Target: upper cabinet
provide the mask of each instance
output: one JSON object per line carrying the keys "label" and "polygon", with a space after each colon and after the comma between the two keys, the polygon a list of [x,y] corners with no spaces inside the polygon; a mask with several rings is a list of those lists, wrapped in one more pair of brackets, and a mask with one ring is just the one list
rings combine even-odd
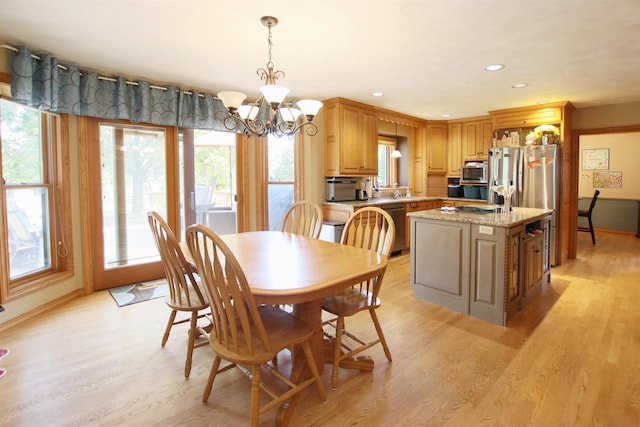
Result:
{"label": "upper cabinet", "polygon": [[323,107],[325,118],[325,176],[372,176],[378,174],[377,143],[378,136],[377,119],[377,113],[372,107],[342,98],[335,98],[324,101]]}
{"label": "upper cabinet", "polygon": [[426,150],[428,166],[427,171],[430,173],[446,173],[447,169],[447,127],[446,123],[429,123],[426,127]]}
{"label": "upper cabinet", "polygon": [[481,117],[477,118],[453,120],[448,122],[448,136],[447,151],[448,155],[446,172],[448,176],[455,177],[459,177],[461,172],[461,167],[464,162],[468,160],[483,160],[488,158],[488,151],[491,147],[493,143],[493,126],[491,117]]}
{"label": "upper cabinet", "polygon": [[488,159],[488,151],[492,144],[493,135],[492,134],[492,119],[489,118],[477,120],[463,121],[462,132],[461,148],[463,160],[471,160]]}
{"label": "upper cabinet", "polygon": [[527,107],[504,110],[492,111],[493,125],[494,129],[500,129],[514,127],[532,127],[544,124],[557,124],[563,122],[563,107],[557,106],[551,107]]}
{"label": "upper cabinet", "polygon": [[448,176],[459,177],[461,173],[461,168],[463,160],[461,149],[462,135],[462,123],[458,122],[448,124],[448,137],[447,152],[448,150],[447,173]]}

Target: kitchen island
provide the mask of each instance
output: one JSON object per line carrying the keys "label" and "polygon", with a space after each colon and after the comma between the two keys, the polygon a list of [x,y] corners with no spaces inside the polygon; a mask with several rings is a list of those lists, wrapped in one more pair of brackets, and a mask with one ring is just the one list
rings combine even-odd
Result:
{"label": "kitchen island", "polygon": [[443,306],[504,326],[510,317],[537,296],[550,279],[549,248],[549,229],[553,209],[514,208],[512,213],[496,213],[488,206],[484,208],[474,207],[464,211],[464,207],[435,209],[410,212],[410,280],[415,296],[420,299]]}

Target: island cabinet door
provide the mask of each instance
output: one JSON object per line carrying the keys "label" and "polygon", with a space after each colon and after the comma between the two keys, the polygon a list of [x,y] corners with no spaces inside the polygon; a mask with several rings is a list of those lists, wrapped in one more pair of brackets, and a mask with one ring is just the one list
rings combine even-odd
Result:
{"label": "island cabinet door", "polygon": [[410,279],[414,294],[418,298],[459,311],[469,315],[469,246],[470,224],[448,221],[433,221],[426,219],[411,217],[411,223],[410,238],[412,242],[410,256]]}
{"label": "island cabinet door", "polygon": [[469,283],[470,315],[495,323],[505,325],[506,321],[505,290],[506,276],[505,259],[507,240],[507,229],[503,227],[497,227],[475,224],[471,224],[470,276]]}

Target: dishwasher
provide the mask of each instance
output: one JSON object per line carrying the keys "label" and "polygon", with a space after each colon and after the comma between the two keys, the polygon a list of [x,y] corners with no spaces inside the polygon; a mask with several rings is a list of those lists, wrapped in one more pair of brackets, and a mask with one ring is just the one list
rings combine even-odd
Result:
{"label": "dishwasher", "polygon": [[383,204],[381,208],[389,213],[394,222],[395,230],[395,239],[392,251],[392,255],[395,255],[405,249],[406,218],[406,209],[404,203],[391,203],[387,204]]}

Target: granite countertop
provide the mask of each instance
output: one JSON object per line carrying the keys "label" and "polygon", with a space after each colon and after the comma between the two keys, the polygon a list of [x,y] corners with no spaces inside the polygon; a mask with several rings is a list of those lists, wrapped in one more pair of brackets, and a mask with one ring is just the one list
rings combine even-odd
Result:
{"label": "granite countertop", "polygon": [[356,207],[379,205],[397,203],[407,203],[425,201],[438,201],[443,200],[462,201],[476,204],[481,203],[487,203],[487,200],[477,199],[451,198],[449,197],[425,197],[419,196],[421,197],[379,198],[374,198],[364,201],[347,201],[331,202],[327,201],[323,204],[336,205],[344,205]]}
{"label": "granite countertop", "polygon": [[336,205],[345,205],[349,206],[358,207],[380,205],[396,203],[407,203],[423,201],[432,201],[442,200],[442,197],[400,197],[398,198],[374,198],[364,201],[354,201],[324,202],[325,204]]}
{"label": "granite countertop", "polygon": [[554,211],[549,209],[525,208],[514,207],[512,212],[506,213],[497,213],[493,212],[487,213],[463,212],[458,210],[454,211],[437,209],[412,212],[408,213],[408,216],[417,218],[469,223],[499,227],[510,227],[542,218],[546,215],[550,214]]}

